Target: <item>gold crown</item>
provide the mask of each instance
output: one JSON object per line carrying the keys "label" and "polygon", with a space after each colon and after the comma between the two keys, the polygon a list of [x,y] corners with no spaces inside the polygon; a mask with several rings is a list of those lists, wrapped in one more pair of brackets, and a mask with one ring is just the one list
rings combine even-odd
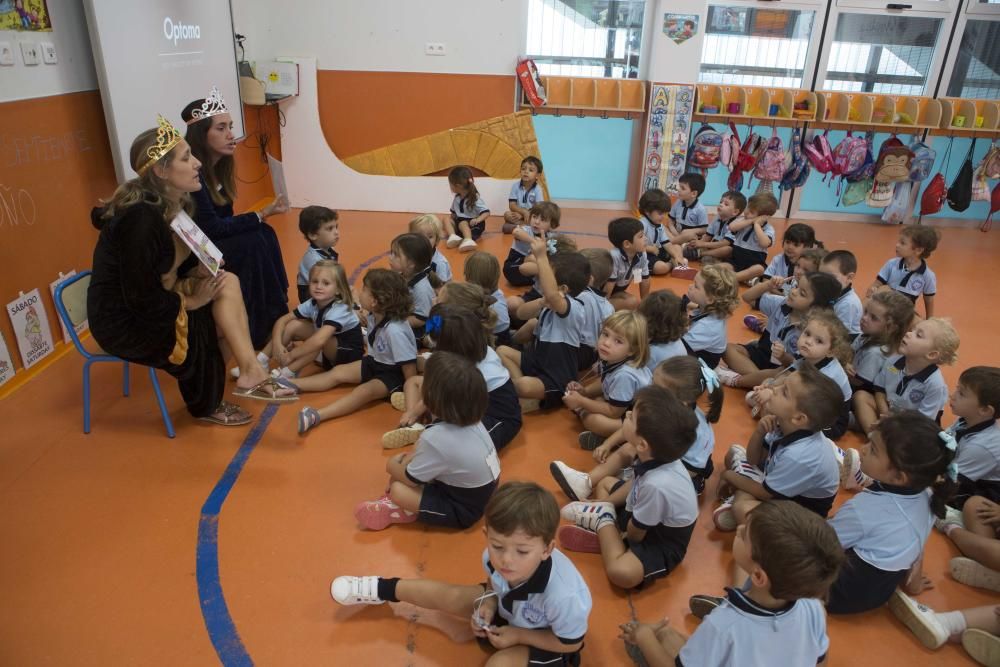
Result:
{"label": "gold crown", "polygon": [[210,117],[224,113],[228,113],[228,109],[217,87],[213,86],[208,97],[204,99],[203,103],[191,111],[191,118],[185,123],[189,125]]}
{"label": "gold crown", "polygon": [[169,153],[183,138],[177,129],[165,118],[158,113],[157,120],[158,124],[157,131],[157,139],[156,144],[147,149],[146,154],[149,160],[139,167],[137,172],[140,176],[150,167]]}

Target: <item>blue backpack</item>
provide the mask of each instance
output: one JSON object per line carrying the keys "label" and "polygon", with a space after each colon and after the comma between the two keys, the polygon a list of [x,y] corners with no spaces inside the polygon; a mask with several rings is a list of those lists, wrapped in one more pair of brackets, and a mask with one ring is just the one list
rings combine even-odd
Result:
{"label": "blue backpack", "polygon": [[810,171],[810,165],[803,152],[803,142],[800,128],[795,126],[790,143],[791,161],[790,165],[783,175],[780,181],[780,189],[784,191],[802,187],[808,178]]}

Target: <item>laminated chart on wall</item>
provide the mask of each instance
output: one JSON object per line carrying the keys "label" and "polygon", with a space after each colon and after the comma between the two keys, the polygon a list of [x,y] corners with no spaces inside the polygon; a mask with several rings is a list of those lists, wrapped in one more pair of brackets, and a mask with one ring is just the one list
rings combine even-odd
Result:
{"label": "laminated chart on wall", "polygon": [[694,100],[694,86],[658,84],[651,85],[649,111],[643,153],[642,191],[656,188],[675,194],[678,180],[684,173]]}
{"label": "laminated chart on wall", "polygon": [[54,346],[50,327],[38,288],[27,293],[23,293],[13,301],[7,304],[7,310],[16,337],[24,368],[28,369],[40,361],[54,350]]}
{"label": "laminated chart on wall", "polygon": [[14,377],[15,373],[13,362],[8,348],[1,332],[0,334],[0,385],[2,385]]}

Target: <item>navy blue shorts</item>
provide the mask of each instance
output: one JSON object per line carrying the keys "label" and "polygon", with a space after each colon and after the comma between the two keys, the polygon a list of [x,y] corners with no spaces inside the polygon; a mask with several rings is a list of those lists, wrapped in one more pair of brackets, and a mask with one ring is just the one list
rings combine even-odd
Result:
{"label": "navy blue shorts", "polygon": [[432,481],[423,486],[418,516],[418,520],[427,524],[464,529],[473,525],[482,517],[487,503],[497,485],[496,481],[483,487],[468,489],[461,489]]}
{"label": "navy blue shorts", "polygon": [[371,355],[365,355],[361,360],[362,364],[361,369],[361,384],[365,383],[371,380],[378,380],[386,386],[389,396],[395,391],[401,391],[405,380],[403,373],[398,366],[379,363]]}
{"label": "navy blue shorts", "polygon": [[905,580],[908,570],[892,571],[882,570],[862,560],[851,548],[845,552],[846,558],[841,568],[837,579],[831,586],[826,604],[827,611],[832,614],[845,614],[860,613],[878,608],[887,603],[896,588]]}
{"label": "navy blue shorts", "polygon": [[733,249],[731,261],[735,271],[739,272],[747,269],[755,265],[759,265],[766,269],[767,263],[767,252],[752,251],[735,245],[733,245]]}

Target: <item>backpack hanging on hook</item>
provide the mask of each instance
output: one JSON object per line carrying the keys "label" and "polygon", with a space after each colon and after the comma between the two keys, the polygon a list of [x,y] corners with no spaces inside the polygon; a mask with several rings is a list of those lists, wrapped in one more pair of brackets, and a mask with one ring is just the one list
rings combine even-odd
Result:
{"label": "backpack hanging on hook", "polygon": [[971,143],[965,159],[956,176],[948,190],[947,199],[950,208],[955,211],[960,212],[964,211],[969,207],[972,197],[972,179],[973,173],[972,158],[976,143],[974,138]]}

